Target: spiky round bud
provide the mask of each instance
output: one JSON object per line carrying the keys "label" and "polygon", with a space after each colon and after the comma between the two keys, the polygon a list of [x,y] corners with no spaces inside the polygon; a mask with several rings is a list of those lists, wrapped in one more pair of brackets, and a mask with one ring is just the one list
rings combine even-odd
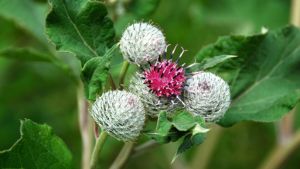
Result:
{"label": "spiky round bud", "polygon": [[120,42],[120,49],[124,58],[125,59],[132,63],[140,65],[146,64],[148,62],[152,62],[154,61],[163,53],[166,46],[165,38],[161,30],[150,24],[141,22],[142,23],[137,23],[133,24],[128,27],[127,27],[122,36]]}
{"label": "spiky round bud", "polygon": [[151,90],[155,94],[159,97],[163,96],[167,97],[172,96],[179,96],[181,93],[185,79],[185,73],[184,69],[171,60],[164,60],[160,62],[156,62],[154,65],[151,65],[150,69],[145,71],[144,74],[145,78],[145,82]]}
{"label": "spiky round bud", "polygon": [[90,113],[93,118],[101,128],[119,140],[126,141],[130,141],[134,140],[138,137],[140,133],[143,128],[145,120],[145,111],[143,105],[138,96],[128,92],[124,91],[110,91],[105,93],[100,97],[96,100],[91,109]]}
{"label": "spiky round bud", "polygon": [[136,73],[132,78],[129,85],[128,90],[138,96],[139,96],[145,107],[146,113],[148,115],[152,117],[157,117],[160,111],[166,110],[171,110],[174,105],[168,100],[165,98],[160,98],[150,91],[149,87],[145,84],[144,76],[142,74],[138,73]]}
{"label": "spiky round bud", "polygon": [[215,122],[221,119],[224,115],[228,108],[230,104],[230,90],[228,84],[221,78],[217,76],[212,73],[206,72],[198,72],[187,79],[185,88],[184,93],[184,100],[187,109],[195,115],[203,116],[206,121],[211,122]]}

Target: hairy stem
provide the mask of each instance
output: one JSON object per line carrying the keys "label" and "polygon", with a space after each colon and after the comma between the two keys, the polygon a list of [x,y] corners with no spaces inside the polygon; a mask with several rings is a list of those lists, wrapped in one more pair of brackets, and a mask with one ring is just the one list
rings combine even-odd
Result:
{"label": "hairy stem", "polygon": [[129,63],[126,61],[124,61],[123,64],[120,74],[120,78],[119,85],[120,89],[123,89],[124,85],[124,80],[126,76],[126,72],[127,73],[129,67]]}
{"label": "hairy stem", "polygon": [[111,166],[110,169],[121,169],[124,164],[125,164],[131,153],[134,146],[134,143],[132,142],[126,142],[119,154]]}
{"label": "hairy stem", "polygon": [[91,137],[90,126],[90,122],[88,114],[88,101],[85,99],[83,85],[80,81],[79,84],[77,91],[78,110],[78,114],[79,124],[82,142],[82,169],[88,169],[89,167],[89,162],[90,158],[92,141]]}
{"label": "hairy stem", "polygon": [[298,131],[291,139],[286,145],[277,145],[274,149],[270,154],[269,156],[264,162],[261,166],[260,169],[276,169],[280,168],[280,166],[288,157],[290,155],[300,146],[300,131]]}
{"label": "hairy stem", "polygon": [[102,149],[104,144],[107,137],[107,133],[104,131],[102,131],[96,142],[93,152],[91,159],[90,168],[92,169],[96,169],[97,167],[98,162],[100,158],[100,153]]}

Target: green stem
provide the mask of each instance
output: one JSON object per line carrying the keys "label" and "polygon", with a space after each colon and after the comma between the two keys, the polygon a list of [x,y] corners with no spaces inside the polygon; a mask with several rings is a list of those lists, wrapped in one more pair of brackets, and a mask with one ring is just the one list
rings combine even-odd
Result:
{"label": "green stem", "polygon": [[126,142],[119,154],[111,166],[110,169],[121,169],[124,164],[125,164],[131,153],[134,146],[134,143],[132,142]]}
{"label": "green stem", "polygon": [[82,168],[88,168],[90,159],[91,149],[92,142],[90,129],[91,123],[88,112],[88,101],[85,99],[83,86],[82,82],[79,82],[78,87],[77,93],[78,107],[78,112],[79,126],[81,135],[82,143]]}
{"label": "green stem", "polygon": [[129,67],[129,63],[126,61],[124,61],[123,64],[120,74],[120,78],[119,85],[120,89],[123,89],[124,81],[125,77]]}
{"label": "green stem", "polygon": [[300,131],[298,131],[291,139],[286,145],[277,145],[274,149],[270,154],[269,156],[264,162],[261,166],[260,169],[278,169],[289,156],[290,155],[300,146]]}
{"label": "green stem", "polygon": [[150,150],[151,150],[156,147],[160,145],[159,143],[153,140],[151,140],[149,141],[144,143],[138,146],[133,149],[131,158],[133,158],[137,157]]}
{"label": "green stem", "polygon": [[218,126],[215,126],[211,129],[213,130],[209,133],[208,134],[207,138],[203,144],[199,146],[195,152],[191,161],[191,169],[203,169],[207,168],[207,167],[211,161],[212,156],[216,147],[220,137],[222,134],[223,130],[222,128]]}
{"label": "green stem", "polygon": [[102,131],[99,137],[96,142],[96,144],[93,151],[91,159],[91,169],[96,169],[98,162],[98,161],[100,158],[100,156],[99,156],[104,144],[107,137],[107,133],[103,131]]}
{"label": "green stem", "polygon": [[116,90],[117,87],[116,86],[114,82],[113,78],[111,74],[109,74],[109,82],[111,86],[112,89],[115,90]]}

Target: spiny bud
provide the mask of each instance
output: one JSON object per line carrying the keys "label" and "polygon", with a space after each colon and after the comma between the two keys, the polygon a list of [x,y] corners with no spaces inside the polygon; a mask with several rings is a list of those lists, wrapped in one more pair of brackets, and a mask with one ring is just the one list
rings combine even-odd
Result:
{"label": "spiny bud", "polygon": [[157,97],[154,93],[150,91],[150,89],[145,83],[144,77],[142,74],[138,73],[136,73],[132,78],[129,85],[129,91],[139,96],[145,107],[145,108],[147,115],[151,116],[152,117],[157,117],[159,113],[159,112],[164,110],[166,111],[172,108],[172,103],[171,105],[170,101],[165,98],[161,98]]}
{"label": "spiny bud", "polygon": [[199,72],[188,78],[184,92],[184,101],[186,105],[187,110],[191,112],[196,115],[199,115],[204,117],[206,121],[211,122],[215,122],[221,119],[224,115],[228,108],[230,104],[230,90],[228,84],[224,80],[217,76],[212,73],[206,72]]}
{"label": "spiny bud", "polygon": [[133,24],[128,27],[127,27],[122,36],[120,42],[120,49],[124,58],[130,62],[135,64],[142,65],[147,63],[148,62],[152,62],[154,61],[163,53],[166,46],[165,38],[163,34],[159,29],[152,25],[148,23],[142,23],[137,23]]}
{"label": "spiny bud", "polygon": [[105,93],[100,97],[96,100],[91,109],[91,115],[100,127],[114,137],[119,140],[126,141],[130,141],[134,140],[138,137],[140,133],[143,128],[145,120],[145,111],[142,103],[139,98],[135,95],[131,93],[124,91],[110,91]]}

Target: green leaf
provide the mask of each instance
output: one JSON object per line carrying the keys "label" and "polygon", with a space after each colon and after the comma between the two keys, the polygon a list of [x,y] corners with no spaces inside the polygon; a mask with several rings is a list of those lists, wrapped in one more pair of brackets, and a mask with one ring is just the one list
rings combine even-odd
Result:
{"label": "green leaf", "polygon": [[180,113],[176,113],[172,118],[172,125],[177,129],[180,131],[187,131],[194,127],[195,127],[195,125],[199,124],[204,126],[204,120],[199,116],[195,116],[191,115],[189,112],[178,112]]}
{"label": "green leaf", "polygon": [[0,16],[14,21],[14,23],[18,25],[22,28],[26,30],[42,42],[46,44],[47,42],[46,37],[44,34],[44,27],[45,13],[47,9],[47,5],[40,3],[35,2],[32,0],[1,0],[0,3]]}
{"label": "green leaf", "polygon": [[9,59],[16,59],[20,61],[32,61],[47,62],[52,63],[63,70],[75,80],[77,81],[79,78],[79,74],[81,74],[77,72],[81,70],[79,63],[75,60],[74,56],[72,56],[73,58],[68,57],[69,55],[65,53],[61,53],[57,56],[51,54],[46,52],[42,52],[29,47],[27,48],[11,48],[1,49],[0,52],[0,57],[8,58]]}
{"label": "green leaf", "polygon": [[205,133],[208,132],[208,129],[206,129],[200,126],[201,125],[196,125],[193,130],[193,132],[185,136],[182,142],[179,146],[175,155],[172,160],[172,164],[174,162],[179,155],[185,152],[194,146],[196,146],[204,142],[205,138]]}
{"label": "green leaf", "polygon": [[62,51],[69,51],[73,53],[80,59],[83,64],[93,57],[99,57],[105,54],[105,52],[112,44],[114,37],[114,30],[112,21],[108,18],[107,14],[107,10],[105,6],[102,2],[97,1],[77,0],[72,0],[67,1],[63,0],[50,0],[51,7],[51,11],[48,15],[46,21],[46,32],[51,40],[56,46],[57,50]]}
{"label": "green leaf", "polygon": [[191,65],[191,69],[192,67],[194,71],[196,68],[196,71],[210,69],[208,68],[212,68],[217,65],[221,63],[226,61],[227,60],[238,56],[232,55],[219,55],[221,56],[217,56],[205,58],[199,63],[194,63],[196,64]]}
{"label": "green leaf", "polygon": [[0,56],[3,57],[11,59],[17,59],[23,61],[40,61],[47,62],[54,61],[55,56],[46,53],[42,53],[33,49],[29,48],[5,48],[7,49],[0,50]]}
{"label": "green leaf", "polygon": [[45,125],[40,125],[31,121],[26,119],[27,120],[21,121],[21,138],[8,150],[0,152],[0,168],[26,168],[35,169],[39,168],[41,169],[45,168],[54,169],[67,169],[71,168],[71,159],[72,159],[70,151],[68,150],[66,146],[60,138],[54,135],[52,130],[49,126]]}
{"label": "green leaf", "polygon": [[170,141],[170,139],[169,135],[171,135],[172,124],[168,121],[167,117],[167,113],[165,112],[161,112],[159,115],[157,122],[156,130],[155,131],[147,132],[144,134],[151,138],[156,140],[157,142],[162,143],[166,143]]}
{"label": "green leaf", "polygon": [[250,36],[229,36],[221,38],[214,44],[206,47],[197,54],[196,60],[199,62],[206,58],[211,58],[215,56],[224,54],[235,55],[239,57],[227,61],[211,70],[220,75],[229,82],[231,88],[232,102],[231,106],[228,111],[219,123],[224,126],[230,126],[237,122],[247,120],[266,122],[276,121],[293,108],[299,100],[300,96],[300,80],[299,76],[300,72],[300,30],[294,27],[290,26],[274,31],[270,31],[265,34],[261,34]]}
{"label": "green leaf", "polygon": [[110,49],[109,49],[105,55],[101,57],[95,57],[86,62],[86,63],[83,67],[81,76],[84,83],[87,98],[90,100],[94,101],[96,98],[97,94],[101,92],[106,83],[110,66],[110,62],[114,51],[117,47],[117,45],[115,45]]}

